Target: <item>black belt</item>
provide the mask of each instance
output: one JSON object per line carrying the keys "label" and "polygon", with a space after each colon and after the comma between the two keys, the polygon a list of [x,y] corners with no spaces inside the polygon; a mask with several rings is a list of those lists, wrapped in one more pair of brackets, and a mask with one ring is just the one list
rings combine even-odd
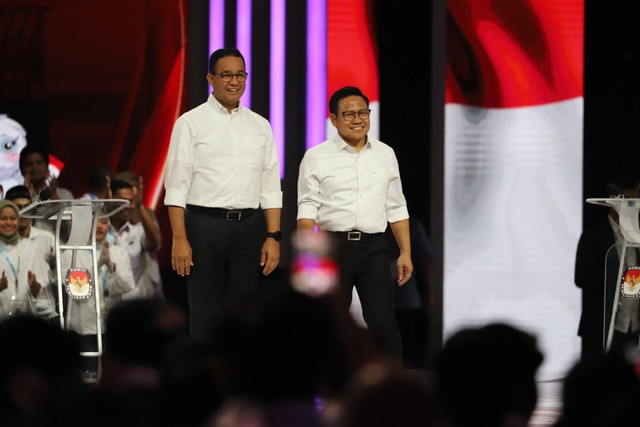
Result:
{"label": "black belt", "polygon": [[356,230],[344,232],[331,232],[335,235],[341,240],[354,241],[358,241],[365,240],[382,237],[386,233],[367,233]]}
{"label": "black belt", "polygon": [[213,208],[187,204],[185,208],[190,211],[204,214],[234,222],[244,220],[249,218],[253,216],[257,211],[257,209],[250,208],[242,209],[235,209]]}

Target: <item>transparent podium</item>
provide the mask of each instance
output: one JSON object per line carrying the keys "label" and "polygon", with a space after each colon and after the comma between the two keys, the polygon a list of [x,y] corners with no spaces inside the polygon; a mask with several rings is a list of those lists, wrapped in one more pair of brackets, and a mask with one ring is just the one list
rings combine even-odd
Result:
{"label": "transparent podium", "polygon": [[[589,198],[585,200],[589,203],[606,206],[615,209],[618,214],[621,233],[623,237],[623,244],[616,244],[611,247],[606,256],[605,265],[610,265],[609,257],[615,257],[619,259],[618,264],[617,279],[615,283],[611,284],[606,283],[607,272],[605,270],[605,282],[603,300],[606,306],[607,296],[611,286],[615,286],[613,302],[611,309],[611,319],[609,325],[603,325],[608,329],[604,331],[605,343],[605,352],[610,350],[621,298],[640,298],[640,250],[640,224],[639,220],[640,204],[640,198],[609,197],[611,198]],[[604,306],[605,314],[608,309]]]}
{"label": "transparent podium", "polygon": [[[96,230],[99,219],[109,217],[123,209],[130,203],[126,200],[118,199],[74,199],[72,200],[49,200],[33,203],[22,210],[19,216],[26,218],[56,221],[55,228],[55,250],[57,282],[57,293],[56,308],[59,315],[60,326],[64,329],[68,329],[68,323],[65,317],[65,300],[63,292],[63,286],[69,298],[79,300],[88,300],[93,297],[95,301],[97,351],[81,351],[81,356],[99,358],[102,354],[102,335],[101,294],[98,281],[98,265],[96,239]],[[82,268],[76,268],[77,255],[79,251],[89,251],[93,262],[90,269]],[[63,272],[62,259],[63,252],[71,250],[71,268]],[[62,224],[66,221],[65,225],[69,225],[69,236],[66,242],[61,241]]]}

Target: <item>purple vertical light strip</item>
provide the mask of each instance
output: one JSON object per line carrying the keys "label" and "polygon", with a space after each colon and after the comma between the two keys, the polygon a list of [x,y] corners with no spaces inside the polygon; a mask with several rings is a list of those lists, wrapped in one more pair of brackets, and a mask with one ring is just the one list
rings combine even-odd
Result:
{"label": "purple vertical light strip", "polygon": [[[224,0],[210,0],[209,5],[209,55],[215,50],[224,47],[224,17],[225,11],[224,4]],[[210,87],[208,89],[207,97],[210,92]]]}
{"label": "purple vertical light strip", "polygon": [[285,0],[271,0],[271,22],[270,29],[271,33],[270,44],[271,61],[270,64],[270,120],[274,134],[278,155],[280,162],[280,178],[284,179],[285,161],[284,139],[285,131],[285,122],[284,118],[285,112],[285,59],[286,15]]}
{"label": "purple vertical light strip", "polygon": [[251,70],[252,47],[251,43],[252,9],[252,0],[237,0],[236,7],[237,5],[237,47],[242,53],[245,59],[246,70],[249,74],[249,77],[246,82],[246,88],[242,100],[242,105],[247,108],[251,108]]}
{"label": "purple vertical light strip", "polygon": [[327,72],[326,67],[326,51],[327,11],[326,0],[307,0],[307,63],[306,102],[307,106],[306,111],[306,147],[309,148],[320,143],[325,139],[326,125]]}

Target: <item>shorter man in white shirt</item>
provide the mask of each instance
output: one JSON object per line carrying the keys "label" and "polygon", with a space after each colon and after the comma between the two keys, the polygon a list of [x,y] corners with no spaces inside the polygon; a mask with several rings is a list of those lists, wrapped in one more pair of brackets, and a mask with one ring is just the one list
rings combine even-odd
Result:
{"label": "shorter man in white shirt", "polygon": [[408,211],[402,189],[397,159],[391,147],[368,136],[370,111],[368,98],[356,87],[346,86],[333,93],[329,103],[330,118],[339,135],[308,150],[301,163],[298,180],[298,202],[297,227],[299,231],[308,232],[316,227],[333,235],[337,243],[341,283],[347,303],[350,305],[353,286],[357,291],[362,305],[364,321],[383,351],[395,362],[401,363],[402,357],[401,339],[393,309],[393,297],[388,260],[388,242],[385,231],[389,223],[401,253],[397,260],[397,282],[400,287],[410,279],[413,269],[411,255]]}

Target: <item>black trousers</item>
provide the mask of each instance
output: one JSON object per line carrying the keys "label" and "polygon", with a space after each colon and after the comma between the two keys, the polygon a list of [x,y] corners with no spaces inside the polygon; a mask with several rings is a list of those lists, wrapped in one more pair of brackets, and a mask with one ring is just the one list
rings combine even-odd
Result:
{"label": "black trousers", "polygon": [[377,343],[387,356],[398,363],[402,362],[402,348],[401,337],[394,313],[393,300],[393,283],[389,267],[389,258],[388,237],[382,232],[380,235],[359,241],[349,241],[342,234],[333,234],[336,240],[337,258],[339,263],[341,288],[345,294],[345,299],[348,304],[346,308],[350,305],[354,285],[361,302],[363,317],[368,329]]}
{"label": "black trousers", "polygon": [[187,293],[190,315],[190,332],[193,337],[204,339],[208,337],[215,321],[223,314],[225,309],[237,299],[257,292],[260,269],[260,254],[264,236],[264,221],[259,212],[249,218],[239,221],[230,221],[204,213],[185,210],[186,231],[192,250],[192,259],[194,264],[191,268],[191,273],[187,277]]}

